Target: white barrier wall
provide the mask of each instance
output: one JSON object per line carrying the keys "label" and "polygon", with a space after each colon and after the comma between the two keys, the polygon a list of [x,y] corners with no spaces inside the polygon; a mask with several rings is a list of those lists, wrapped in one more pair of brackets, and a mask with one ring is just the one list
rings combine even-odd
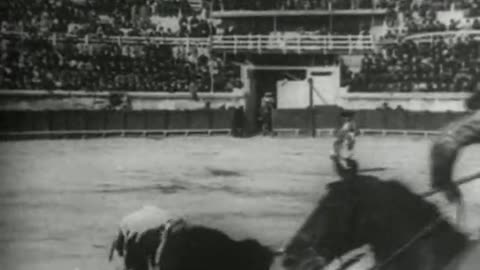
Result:
{"label": "white barrier wall", "polygon": [[[101,92],[69,91],[17,90],[2,90],[0,93],[0,110],[97,110],[106,108],[109,104],[109,92]],[[127,95],[133,110],[189,110],[204,109],[207,105],[213,109],[224,107],[227,108],[245,106],[245,94],[239,90],[232,93],[198,93],[199,101],[194,101],[190,93],[136,92],[118,92],[122,95]]]}
{"label": "white barrier wall", "polygon": [[464,105],[465,101],[471,94],[469,93],[442,93],[438,92],[422,93],[350,93],[346,92],[346,89],[343,89],[338,101],[338,105],[345,108],[355,110],[370,109],[374,109],[382,107],[386,105],[391,108],[396,108],[400,106],[405,110],[412,111],[423,111],[442,112],[447,111],[458,112],[462,112],[466,110]]}

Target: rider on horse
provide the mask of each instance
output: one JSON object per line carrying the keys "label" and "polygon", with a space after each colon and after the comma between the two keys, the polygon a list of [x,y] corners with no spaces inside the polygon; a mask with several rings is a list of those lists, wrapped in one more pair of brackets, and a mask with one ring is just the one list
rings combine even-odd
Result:
{"label": "rider on horse", "polygon": [[448,125],[441,131],[441,135],[434,142],[431,152],[431,181],[432,187],[437,188],[443,191],[450,202],[460,203],[462,195],[458,187],[454,184],[452,179],[453,169],[458,154],[461,149],[471,144],[480,143],[480,91],[476,91],[466,102],[466,106],[472,113]]}

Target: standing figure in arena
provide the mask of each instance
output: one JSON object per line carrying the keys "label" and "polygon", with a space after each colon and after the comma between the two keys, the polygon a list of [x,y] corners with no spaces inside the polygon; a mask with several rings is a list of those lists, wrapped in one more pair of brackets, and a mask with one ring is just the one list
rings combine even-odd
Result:
{"label": "standing figure in arena", "polygon": [[261,100],[260,113],[260,119],[262,126],[262,133],[264,136],[271,133],[272,131],[272,112],[274,108],[275,101],[272,93],[267,91]]}
{"label": "standing figure in arena", "polygon": [[353,148],[354,150],[356,136],[359,134],[359,130],[356,125],[354,118],[353,120],[354,112],[344,111],[341,113],[342,121],[340,128],[336,130],[336,139],[333,145],[333,153],[331,156],[331,158],[345,168],[349,168],[352,163],[353,159]]}
{"label": "standing figure in arena", "polygon": [[453,173],[453,168],[459,152],[461,149],[471,144],[480,143],[480,91],[477,90],[466,102],[466,106],[469,111],[473,111],[473,113],[453,122],[445,127],[442,131],[440,136],[434,142],[431,151],[431,184],[433,188],[437,188],[443,191],[447,199],[451,202],[461,205],[462,199],[462,195],[458,187],[454,184],[452,179]]}

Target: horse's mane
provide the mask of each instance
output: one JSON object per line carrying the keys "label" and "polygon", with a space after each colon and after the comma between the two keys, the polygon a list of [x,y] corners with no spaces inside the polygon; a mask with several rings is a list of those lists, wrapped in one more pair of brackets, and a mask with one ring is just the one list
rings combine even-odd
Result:
{"label": "horse's mane", "polygon": [[353,196],[358,200],[363,202],[363,205],[372,206],[373,208],[363,209],[369,211],[375,211],[403,217],[409,217],[410,221],[427,221],[440,215],[438,208],[433,204],[425,200],[420,195],[416,194],[397,180],[384,181],[374,176],[366,175],[357,175],[349,181],[338,181],[328,185],[328,189],[334,192],[342,191],[343,192],[348,192],[348,196]]}

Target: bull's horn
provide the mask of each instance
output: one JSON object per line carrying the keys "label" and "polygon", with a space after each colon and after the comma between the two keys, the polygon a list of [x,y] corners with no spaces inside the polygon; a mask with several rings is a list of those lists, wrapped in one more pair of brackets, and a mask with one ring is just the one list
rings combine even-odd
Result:
{"label": "bull's horn", "polygon": [[115,247],[117,243],[118,240],[116,238],[112,243],[110,247],[108,259],[110,263],[111,262],[113,258]]}

